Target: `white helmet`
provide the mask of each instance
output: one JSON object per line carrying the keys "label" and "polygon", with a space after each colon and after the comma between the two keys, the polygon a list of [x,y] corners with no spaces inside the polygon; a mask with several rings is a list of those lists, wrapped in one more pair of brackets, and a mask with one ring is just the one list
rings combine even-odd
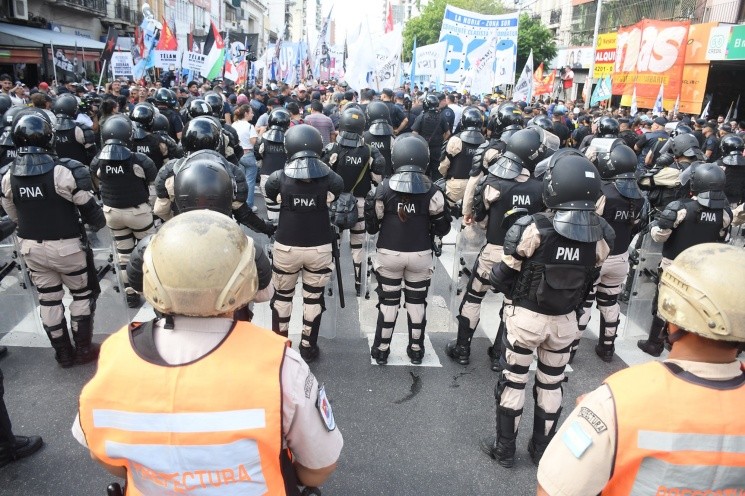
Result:
{"label": "white helmet", "polygon": [[183,213],[166,222],[152,239],[144,254],[143,287],[146,300],[157,310],[164,314],[207,317],[229,313],[247,304],[256,294],[258,283],[253,242],[232,219],[225,215],[210,210],[195,210]]}
{"label": "white helmet", "polygon": [[689,332],[714,340],[738,342],[745,342],[745,308],[740,291],[736,290],[745,278],[745,253],[742,248],[720,243],[706,243],[696,245],[683,251],[662,274],[659,287],[658,314],[667,321]]}

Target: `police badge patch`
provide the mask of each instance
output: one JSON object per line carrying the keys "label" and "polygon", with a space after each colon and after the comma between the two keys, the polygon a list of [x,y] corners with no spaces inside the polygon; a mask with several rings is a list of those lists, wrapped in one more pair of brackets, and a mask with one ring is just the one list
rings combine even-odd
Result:
{"label": "police badge patch", "polygon": [[329,432],[333,431],[336,427],[334,416],[331,406],[325,391],[325,385],[321,384],[318,389],[318,396],[316,405],[324,424]]}

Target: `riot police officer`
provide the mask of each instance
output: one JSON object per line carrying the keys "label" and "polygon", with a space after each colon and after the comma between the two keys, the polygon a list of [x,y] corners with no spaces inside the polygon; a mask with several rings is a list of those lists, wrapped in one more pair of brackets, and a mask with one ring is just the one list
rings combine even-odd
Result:
{"label": "riot police officer", "polygon": [[464,218],[464,222],[467,226],[472,223],[473,215],[473,199],[476,187],[482,178],[488,173],[488,169],[492,166],[505,150],[507,141],[511,135],[524,127],[521,109],[512,102],[503,102],[490,118],[487,124],[487,133],[489,138],[480,145],[475,152],[467,184],[464,192],[462,204],[462,211]]}
{"label": "riot police officer", "polygon": [[178,101],[174,92],[166,88],[159,88],[154,95],[154,102],[159,112],[167,118],[169,125],[168,132],[172,139],[180,141],[184,125],[180,114],[175,110],[178,106]]}
{"label": "riot police officer", "polygon": [[172,159],[177,158],[183,158],[183,149],[180,143],[177,143],[168,133],[169,126],[168,119],[162,114],[159,112],[155,114],[151,127],[151,132],[159,138],[166,145],[168,153],[168,157]]}
{"label": "riot police officer", "polygon": [[590,320],[592,303],[596,299],[600,315],[599,343],[595,346],[595,353],[606,362],[611,362],[615,350],[614,343],[619,322],[620,309],[618,298],[630,269],[628,249],[632,239],[640,223],[644,200],[636,183],[634,175],[637,163],[636,153],[620,139],[606,138],[596,138],[591,145],[595,152],[595,164],[602,180],[601,195],[596,207],[596,212],[604,218],[615,232],[615,242],[610,254],[603,264],[599,277],[595,282],[593,290],[585,301],[584,311],[579,318],[579,333],[572,345],[572,357],[576,351],[582,334]]}
{"label": "riot police officer", "polygon": [[16,114],[23,110],[23,107],[14,106],[3,113],[3,128],[2,133],[0,136],[0,179],[5,174],[16,157],[17,155],[17,150],[12,137],[12,124]]}
{"label": "riot police officer", "polygon": [[432,273],[434,269],[431,245],[431,236],[443,236],[449,232],[451,220],[444,196],[441,191],[424,172],[429,162],[427,143],[421,136],[405,135],[395,140],[392,151],[392,161],[396,172],[366,197],[364,214],[367,232],[371,234],[379,233],[373,267],[378,284],[379,310],[374,341],[371,350],[371,356],[381,365],[386,363],[390,352],[390,345],[396,321],[403,287],[404,300],[408,316],[409,336],[407,354],[413,364],[421,364],[425,353],[424,338],[426,323],[426,301]]}
{"label": "riot police officer", "polygon": [[140,296],[128,283],[126,269],[129,258],[139,240],[154,232],[153,215],[152,207],[149,203],[149,186],[155,179],[158,172],[154,163],[149,157],[141,153],[131,151],[133,128],[131,121],[123,116],[115,116],[106,120],[101,129],[101,138],[105,146],[91,164],[91,175],[99,185],[106,223],[112,232],[119,261],[120,273],[125,289],[128,304],[132,309],[140,305]]}
{"label": "riot police officer", "polygon": [[357,211],[357,222],[350,230],[349,238],[353,262],[356,290],[359,297],[361,285],[361,265],[363,257],[363,246],[365,233],[364,214],[364,200],[374,183],[379,183],[385,170],[386,165],[384,157],[378,149],[365,143],[363,136],[366,120],[364,114],[356,108],[351,107],[345,109],[341,115],[338,135],[335,143],[331,143],[324,148],[321,158],[335,172],[341,176],[344,182],[344,193],[350,194],[356,198]]}
{"label": "riot police officer", "polygon": [[[698,244],[724,241],[729,231],[733,215],[724,191],[726,184],[725,172],[717,165],[713,163],[696,162],[688,167],[693,168],[690,180],[690,198],[673,201],[667,205],[650,231],[653,240],[662,244],[662,258],[659,269],[660,275],[670,265],[677,255],[686,249]],[[637,346],[643,351],[653,356],[660,356],[664,346],[664,332],[665,322],[656,314],[658,291],[653,301],[653,319],[648,340],[638,340]]]}
{"label": "riot police officer", "polygon": [[476,107],[468,107],[462,112],[460,127],[464,130],[449,138],[440,158],[438,171],[446,180],[446,189],[445,194],[451,208],[463,200],[465,189],[472,167],[475,154],[480,145],[484,143],[485,139],[481,131],[484,124],[483,113]]}
{"label": "riot police officer", "polygon": [[56,100],[53,107],[53,111],[57,119],[55,148],[57,155],[61,158],[68,158],[88,165],[97,153],[96,138],[95,134],[91,128],[78,124],[75,120],[78,115],[78,100],[71,94],[62,94]]}
{"label": "riot police officer", "polygon": [[[474,203],[475,221],[487,221],[486,236],[487,243],[482,249],[472,271],[459,308],[457,339],[447,344],[446,353],[450,358],[463,365],[469,364],[470,344],[480,318],[481,303],[490,285],[489,277],[493,266],[502,260],[504,240],[509,226],[505,224],[505,217],[519,210],[523,214],[529,215],[545,210],[542,198],[543,185],[541,180],[534,177],[533,172],[537,163],[558,149],[558,137],[539,128],[531,128],[518,131],[508,139],[506,150],[490,168],[487,177],[477,186]],[[499,328],[493,347],[489,350],[494,370],[498,369],[501,344],[505,329],[503,321]],[[547,146],[546,139],[550,141]]]}
{"label": "riot police officer", "polygon": [[577,149],[584,154],[594,139],[601,138],[618,138],[620,130],[620,125],[618,121],[611,117],[603,117],[598,121],[597,128],[597,132],[584,137]]}
{"label": "riot police officer", "polygon": [[439,179],[440,175],[438,169],[440,152],[443,144],[449,137],[451,128],[440,112],[438,95],[430,92],[425,97],[422,108],[423,110],[415,120],[412,126],[412,132],[421,136],[427,141],[429,150],[429,158],[430,162],[426,172],[433,180]]}
{"label": "riot police officer", "polygon": [[153,161],[157,170],[160,170],[168,156],[169,149],[165,142],[156,135],[151,132],[155,116],[155,109],[150,103],[140,103],[135,105],[130,114],[130,118],[133,124],[133,134],[130,146],[130,150],[134,152],[144,154]]}
{"label": "riot police officer", "polygon": [[533,353],[537,349],[538,361],[534,391],[535,404],[533,432],[528,448],[532,460],[537,464],[556,430],[561,411],[562,393],[561,385],[565,378],[564,369],[569,359],[569,347],[577,332],[577,312],[613,245],[613,229],[594,210],[601,188],[601,182],[597,171],[587,158],[570,148],[553,154],[543,181],[543,201],[549,211],[520,218],[506,234],[502,261],[491,270],[491,281],[495,288],[513,301],[504,310],[507,332],[501,359],[504,365],[496,388],[497,410],[497,436],[482,440],[481,449],[505,467],[513,466],[516,447],[515,441],[525,399],[525,390]]}
{"label": "riot police officer", "polygon": [[289,159],[283,170],[276,171],[269,176],[265,187],[267,198],[280,204],[279,222],[273,248],[273,281],[275,293],[271,303],[273,331],[287,337],[292,310],[292,302],[298,277],[302,271],[303,293],[303,317],[302,336],[299,351],[306,363],[315,360],[319,354],[317,342],[324,305],[324,289],[331,275],[333,267],[332,246],[335,235],[329,223],[328,200],[337,198],[344,189],[344,180],[319,158],[324,148],[320,132],[311,126],[302,124],[291,127],[285,135],[285,147]]}
{"label": "riot police officer", "polygon": [[368,127],[363,136],[365,143],[377,149],[382,155],[386,162],[386,166],[382,175],[389,178],[393,173],[391,158],[391,148],[394,137],[394,130],[391,123],[391,118],[389,108],[386,103],[378,101],[373,101],[368,104],[365,110],[367,119]]}
{"label": "riot police officer", "polygon": [[223,120],[224,114],[223,115],[224,102],[221,96],[213,92],[209,92],[204,95],[204,101],[211,107],[211,115],[221,127],[223,138],[223,149],[219,152],[224,155],[227,160],[237,165],[244,152],[237,133],[234,128]]}
{"label": "riot police officer", "polygon": [[733,134],[728,134],[721,139],[720,146],[722,157],[718,160],[717,164],[724,168],[726,181],[725,186],[725,191],[727,199],[731,206],[741,205],[745,200],[745,157],[743,157],[743,151],[745,151],[745,143],[740,135]]}
{"label": "riot police officer", "polygon": [[182,144],[187,155],[185,158],[168,161],[158,173],[155,182],[155,186],[157,197],[154,207],[154,214],[164,220],[170,219],[176,211],[174,184],[174,177],[188,158],[197,154],[222,165],[231,177],[235,184],[233,203],[233,215],[237,221],[255,231],[271,236],[274,231],[274,227],[266,223],[253,212],[245,203],[248,193],[245,172],[243,168],[228,161],[218,152],[222,147],[222,135],[220,129],[213,118],[204,116],[190,120],[185,129],[182,139]]}
{"label": "riot police officer", "polygon": [[[54,156],[54,135],[50,123],[40,115],[23,115],[14,125],[12,131],[14,143],[18,146],[18,157],[14,160],[10,172],[2,180],[2,205],[12,219],[17,222],[21,253],[39,294],[41,321],[55,351],[55,358],[61,367],[69,367],[76,363],[87,363],[96,359],[99,351],[91,343],[93,331],[93,315],[96,299],[100,291],[91,252],[87,254],[81,243],[81,227],[79,217],[95,231],[105,226],[105,216],[93,197],[90,175],[85,165],[71,159],[59,159]],[[62,300],[64,295],[63,283],[74,297],[69,307],[75,351],[70,341]]]}
{"label": "riot police officer", "polygon": [[290,113],[281,106],[273,109],[269,115],[267,130],[258,138],[254,146],[254,154],[259,162],[262,193],[265,199],[268,220],[276,224],[279,214],[279,204],[272,201],[267,197],[265,189],[266,181],[271,174],[284,168],[287,158],[284,143],[284,136],[290,124]]}

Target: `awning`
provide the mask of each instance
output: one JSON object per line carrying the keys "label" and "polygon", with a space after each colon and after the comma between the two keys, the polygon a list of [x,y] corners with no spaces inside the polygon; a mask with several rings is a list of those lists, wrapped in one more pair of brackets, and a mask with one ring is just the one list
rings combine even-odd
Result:
{"label": "awning", "polygon": [[55,32],[55,31],[5,23],[0,23],[0,45],[4,46],[34,48],[40,48],[45,45],[55,44],[55,47],[65,47],[74,48],[76,44],[80,48],[95,50],[103,50],[105,44],[91,39],[70,34]]}

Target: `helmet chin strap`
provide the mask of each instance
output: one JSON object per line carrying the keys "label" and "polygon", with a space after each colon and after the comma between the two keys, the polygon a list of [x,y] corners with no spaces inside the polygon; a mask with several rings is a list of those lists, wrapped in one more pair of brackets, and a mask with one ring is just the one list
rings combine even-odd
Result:
{"label": "helmet chin strap", "polygon": [[670,324],[666,322],[663,331],[663,337],[666,333],[668,342],[672,344],[680,340],[687,332],[680,328],[676,331],[672,332],[670,330]]}

